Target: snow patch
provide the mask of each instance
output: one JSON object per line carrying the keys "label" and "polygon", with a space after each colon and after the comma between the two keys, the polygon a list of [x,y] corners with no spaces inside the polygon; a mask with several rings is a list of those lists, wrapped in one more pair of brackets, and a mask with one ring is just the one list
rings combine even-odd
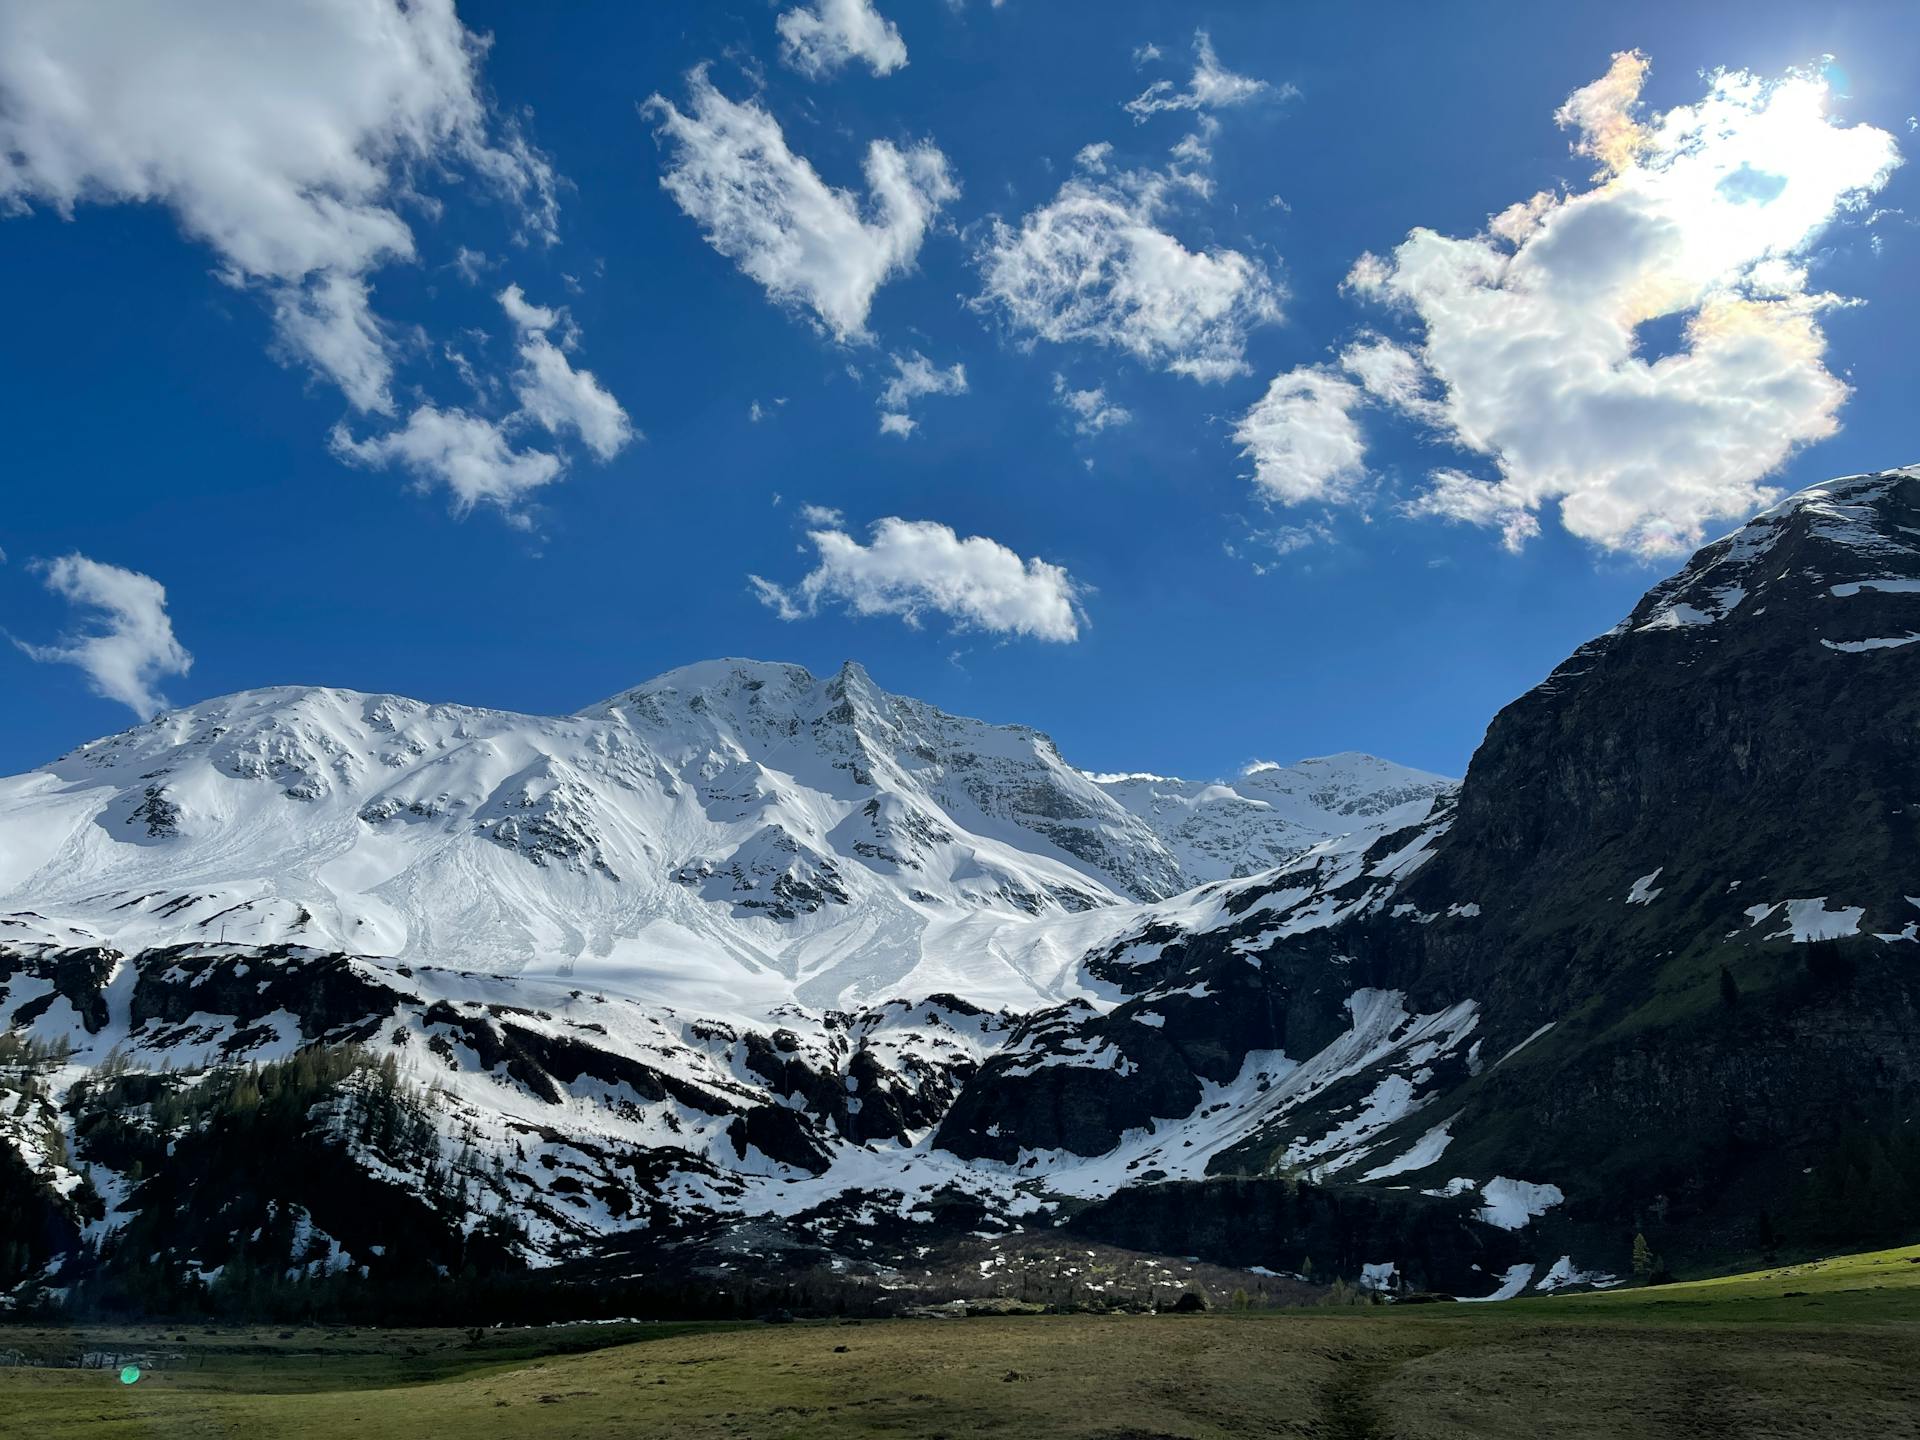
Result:
{"label": "snow patch", "polygon": [[1597,1289],[1611,1288],[1622,1282],[1608,1272],[1587,1272],[1579,1270],[1568,1255],[1563,1255],[1533,1287],[1536,1291],[1549,1292],[1573,1286],[1586,1286]]}
{"label": "snow patch", "polygon": [[1517,1297],[1523,1292],[1534,1274],[1535,1266],[1530,1263],[1520,1263],[1511,1267],[1506,1271],[1498,1288],[1489,1295],[1455,1297],[1459,1301],[1471,1303],[1504,1301]]}
{"label": "snow patch", "polygon": [[1837,584],[1831,587],[1832,595],[1839,597],[1851,597],[1866,591],[1890,593],[1920,593],[1920,579],[1897,577],[1884,577]]}
{"label": "snow patch", "polygon": [[1897,648],[1920,641],[1920,632],[1910,632],[1904,636],[1879,638],[1840,642],[1822,639],[1821,645],[1831,650],[1847,653],[1861,653],[1878,650]]}
{"label": "snow patch", "polygon": [[1360,1178],[1363,1182],[1383,1179],[1401,1174],[1425,1169],[1440,1159],[1450,1142],[1449,1126],[1453,1123],[1451,1118],[1428,1131],[1400,1156],[1364,1173]]}
{"label": "snow patch", "polygon": [[1395,1262],[1388,1261],[1373,1263],[1363,1263],[1359,1285],[1361,1289],[1379,1292],[1390,1291],[1394,1286],[1397,1267]]}
{"label": "snow patch", "polygon": [[1557,1185],[1527,1182],[1496,1175],[1483,1186],[1481,1192],[1485,1205],[1475,1213],[1482,1222],[1507,1230],[1518,1230],[1566,1198]]}
{"label": "snow patch", "polygon": [[1840,938],[1858,934],[1860,922],[1865,913],[1864,907],[1839,906],[1829,911],[1826,896],[1750,906],[1744,911],[1753,926],[1772,916],[1784,906],[1786,928],[1764,935],[1765,940],[1789,939],[1793,943],[1807,943]]}

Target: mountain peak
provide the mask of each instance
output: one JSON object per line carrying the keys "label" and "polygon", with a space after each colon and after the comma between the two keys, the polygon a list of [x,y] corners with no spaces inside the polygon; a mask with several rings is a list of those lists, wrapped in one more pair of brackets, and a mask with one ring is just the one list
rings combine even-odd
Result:
{"label": "mountain peak", "polygon": [[1879,590],[1889,581],[1903,588],[1920,579],[1920,467],[1908,467],[1826,480],[1789,495],[1736,530],[1700,549],[1675,576],[1651,589],[1619,629],[1639,631],[1685,630],[1712,625],[1738,614],[1745,618],[1762,614],[1774,596],[1837,597],[1847,585]]}

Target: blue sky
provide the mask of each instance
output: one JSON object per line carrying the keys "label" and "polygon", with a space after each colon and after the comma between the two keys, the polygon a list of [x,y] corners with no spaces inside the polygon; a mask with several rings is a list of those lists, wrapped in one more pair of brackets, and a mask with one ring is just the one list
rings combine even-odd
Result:
{"label": "blue sky", "polygon": [[[1458,774],[1491,716],[1768,490],[1910,461],[1919,202],[1912,167],[1920,23],[1905,5],[1313,6],[909,0],[612,6],[413,5],[363,0],[282,8],[13,5],[0,27],[0,238],[12,320],[0,378],[9,451],[0,503],[1,769],[16,771],[134,720],[136,710],[267,684],[322,683],[541,712],[573,709],[676,665],[725,653],[794,660],[820,672],[857,657],[883,685],[957,711],[1041,726],[1077,764],[1199,776],[1348,748]],[[896,208],[877,210],[867,168],[876,141],[903,170]],[[1062,289],[1069,239],[1109,262],[1092,282]],[[946,390],[908,396],[886,386],[915,356]],[[64,105],[36,83],[51,64],[78,77]]]}

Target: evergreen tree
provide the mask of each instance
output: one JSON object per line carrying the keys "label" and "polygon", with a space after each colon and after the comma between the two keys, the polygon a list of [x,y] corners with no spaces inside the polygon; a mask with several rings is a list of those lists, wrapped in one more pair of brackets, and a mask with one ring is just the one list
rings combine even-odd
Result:
{"label": "evergreen tree", "polygon": [[1634,1275],[1643,1284],[1647,1284],[1659,1269],[1658,1257],[1654,1255],[1643,1233],[1635,1233],[1632,1245],[1632,1266]]}

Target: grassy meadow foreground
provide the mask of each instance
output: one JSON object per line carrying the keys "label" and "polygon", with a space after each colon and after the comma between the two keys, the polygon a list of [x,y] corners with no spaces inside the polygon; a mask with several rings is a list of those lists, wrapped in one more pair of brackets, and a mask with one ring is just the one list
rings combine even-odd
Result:
{"label": "grassy meadow foreground", "polygon": [[[1211,1437],[1274,1435],[1365,1437],[1920,1436],[1920,1246],[1660,1288],[1504,1303],[1158,1316],[1053,1315],[850,1323],[595,1326],[488,1332],[160,1327],[1,1330],[0,1432],[49,1440],[190,1435],[245,1437],[427,1436],[712,1437],[942,1436]],[[113,1357],[105,1369],[43,1368],[86,1351]],[[118,1356],[143,1356],[149,1367],[133,1385],[119,1380]]]}

